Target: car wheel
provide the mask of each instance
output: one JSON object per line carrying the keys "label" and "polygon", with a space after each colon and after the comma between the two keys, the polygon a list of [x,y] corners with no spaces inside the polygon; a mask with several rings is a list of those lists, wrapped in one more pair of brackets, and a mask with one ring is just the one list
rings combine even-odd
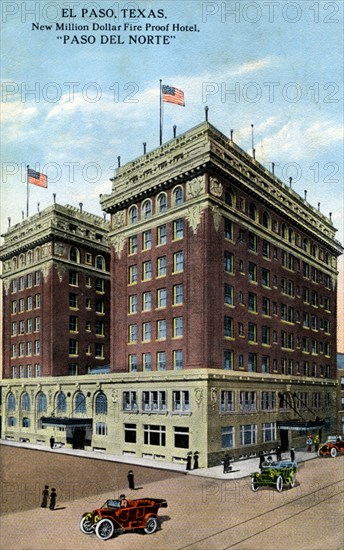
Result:
{"label": "car wheel", "polygon": [[337,449],[334,447],[332,447],[330,452],[331,456],[331,457],[335,458],[337,455]]}
{"label": "car wheel", "polygon": [[80,522],[80,528],[81,530],[84,534],[89,535],[93,534],[94,530],[92,524],[87,518],[83,517]]}
{"label": "car wheel", "polygon": [[296,478],[295,474],[292,474],[290,480],[290,488],[293,488],[295,485],[295,478]]}
{"label": "car wheel", "polygon": [[320,449],[317,451],[317,455],[318,457],[322,456]]}
{"label": "car wheel", "polygon": [[279,475],[276,480],[276,488],[278,492],[281,492],[283,489],[283,477],[280,475]]}
{"label": "car wheel", "polygon": [[256,492],[258,489],[258,484],[256,478],[252,478],[251,481],[251,487],[252,491]]}
{"label": "car wheel", "polygon": [[96,534],[99,538],[103,540],[107,540],[111,538],[114,534],[114,525],[112,521],[110,519],[104,518],[99,521],[96,526]]}
{"label": "car wheel", "polygon": [[158,528],[158,522],[157,518],[153,517],[149,517],[146,522],[146,524],[144,528],[144,532],[147,534],[151,534],[155,532]]}

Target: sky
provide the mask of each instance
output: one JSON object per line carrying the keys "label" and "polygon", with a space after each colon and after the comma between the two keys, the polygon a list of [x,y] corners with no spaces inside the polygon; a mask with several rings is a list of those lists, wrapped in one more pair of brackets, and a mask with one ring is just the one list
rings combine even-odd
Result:
{"label": "sky", "polygon": [[[122,165],[143,154],[143,142],[147,142],[147,152],[159,146],[159,82],[181,89],[185,95],[185,107],[165,103],[163,110],[163,142],[173,137],[173,125],[177,125],[177,135],[204,121],[204,107],[208,105],[209,121],[227,136],[233,129],[234,141],[249,153],[252,147],[252,125],[256,159],[271,169],[271,162],[275,162],[275,175],[288,184],[291,176],[294,190],[303,196],[306,189],[308,202],[327,216],[331,213],[338,240],[344,242],[343,149],[343,36],[343,5],[342,1],[286,0],[242,1],[155,0],[135,2],[60,0],[2,1],[1,11],[2,92],[1,203],[1,233],[6,232],[10,217],[12,226],[26,216],[27,200],[26,165],[48,175],[48,190],[29,185],[29,216],[53,203],[53,193],[58,203],[78,206],[81,201],[85,210],[102,215],[98,195],[111,192],[111,179],[120,157]],[[344,286],[343,278],[344,262],[341,256],[338,293],[339,333],[339,351],[344,352],[343,318]],[[84,30],[76,30],[67,25],[81,26]]]}

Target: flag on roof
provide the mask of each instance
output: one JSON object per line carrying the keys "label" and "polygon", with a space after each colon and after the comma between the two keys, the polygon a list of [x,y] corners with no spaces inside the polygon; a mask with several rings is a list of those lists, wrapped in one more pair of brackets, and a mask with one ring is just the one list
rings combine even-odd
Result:
{"label": "flag on roof", "polygon": [[168,102],[176,104],[183,106],[185,106],[184,96],[184,92],[174,87],[173,87],[166,85],[162,85],[162,97],[164,102]]}
{"label": "flag on roof", "polygon": [[28,168],[27,172],[28,182],[29,183],[38,186],[42,187],[47,188],[47,176],[43,174],[32,169]]}

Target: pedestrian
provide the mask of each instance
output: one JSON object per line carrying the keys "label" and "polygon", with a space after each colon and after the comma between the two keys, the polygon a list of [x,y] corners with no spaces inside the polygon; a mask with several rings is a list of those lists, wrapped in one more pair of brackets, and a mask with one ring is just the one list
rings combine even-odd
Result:
{"label": "pedestrian", "polygon": [[196,451],[194,454],[194,462],[193,469],[198,469],[199,467],[198,458],[198,454]]}
{"label": "pedestrian", "polygon": [[192,462],[192,458],[191,454],[189,454],[187,455],[186,464],[186,470],[190,470],[192,469],[192,465],[191,460]]}
{"label": "pedestrian", "polygon": [[50,448],[52,449],[54,448],[55,440],[53,436],[51,436],[50,439]]}
{"label": "pedestrian", "polygon": [[43,491],[42,492],[42,499],[41,506],[42,508],[46,508],[48,503],[49,491],[49,486],[45,485],[45,487]]}
{"label": "pedestrian", "polygon": [[49,506],[50,510],[54,510],[56,504],[56,500],[57,496],[56,489],[54,488],[52,488],[50,495],[50,504]]}
{"label": "pedestrian", "polygon": [[265,460],[264,456],[264,452],[262,450],[260,451],[259,452],[259,468],[261,471],[262,467],[262,466]]}
{"label": "pedestrian", "polygon": [[226,454],[223,460],[223,472],[224,474],[228,473],[229,465],[229,456],[230,455]]}
{"label": "pedestrian", "polygon": [[135,487],[134,478],[134,474],[132,470],[129,470],[127,476],[128,481],[128,485],[129,489],[133,489],[134,491]]}
{"label": "pedestrian", "polygon": [[314,440],[313,440],[315,448],[314,449],[316,453],[318,452],[320,440],[318,433],[316,436],[315,434]]}
{"label": "pedestrian", "polygon": [[313,438],[312,440],[312,436],[313,435],[309,434],[306,442],[307,446],[307,452],[311,452],[312,448]]}
{"label": "pedestrian", "polygon": [[282,450],[280,445],[277,445],[276,450],[276,460],[281,462],[282,458],[281,454]]}
{"label": "pedestrian", "polygon": [[295,460],[295,452],[294,447],[291,447],[290,454],[290,459],[293,463]]}

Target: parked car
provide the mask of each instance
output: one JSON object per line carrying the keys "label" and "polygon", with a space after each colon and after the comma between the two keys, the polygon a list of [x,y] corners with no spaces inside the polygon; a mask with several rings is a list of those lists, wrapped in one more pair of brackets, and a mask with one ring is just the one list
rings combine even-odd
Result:
{"label": "parked car", "polygon": [[251,473],[251,488],[253,491],[257,491],[259,487],[268,485],[275,486],[278,492],[282,492],[284,484],[294,488],[297,469],[297,465],[296,462],[288,461],[281,461],[271,462],[265,465],[263,464],[260,472]]}
{"label": "parked car", "polygon": [[338,436],[334,442],[332,438],[330,439],[328,438],[327,442],[325,444],[321,445],[318,451],[318,456],[326,456],[336,457],[338,453],[340,453],[344,452],[344,441],[340,438]]}
{"label": "parked car", "polygon": [[159,527],[157,515],[159,508],[167,508],[167,501],[163,499],[149,498],[142,498],[133,500],[126,500],[123,506],[123,500],[109,499],[99,508],[93,511],[83,514],[80,523],[80,528],[83,533],[87,535],[96,534],[100,539],[105,540],[129,530],[142,529],[147,534],[153,534]]}

